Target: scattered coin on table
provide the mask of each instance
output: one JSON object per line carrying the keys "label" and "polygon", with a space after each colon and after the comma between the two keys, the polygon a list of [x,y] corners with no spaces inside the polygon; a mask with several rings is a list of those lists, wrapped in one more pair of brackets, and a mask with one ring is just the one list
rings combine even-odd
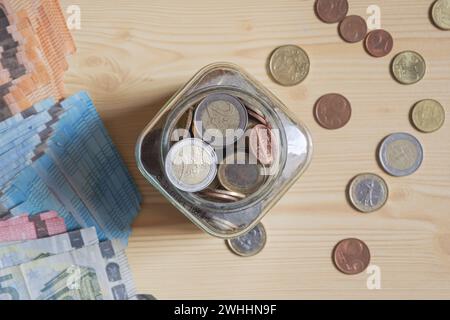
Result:
{"label": "scattered coin on table", "polygon": [[341,37],[347,42],[351,43],[355,43],[360,41],[364,39],[366,35],[368,30],[366,21],[362,17],[355,15],[351,15],[346,17],[340,22],[339,27],[339,32]]}
{"label": "scattered coin on table", "polygon": [[196,137],[200,137],[214,147],[218,148],[235,143],[238,140],[244,135],[248,120],[248,113],[240,100],[230,95],[221,93],[219,94],[210,94],[202,101],[196,109],[194,115],[194,132]]}
{"label": "scattered coin on table", "polygon": [[269,59],[269,69],[270,75],[274,81],[283,86],[293,86],[302,82],[308,75],[310,67],[310,62],[307,53],[300,47],[293,45],[284,45],[274,50]]}
{"label": "scattered coin on table", "polygon": [[247,233],[236,238],[226,240],[227,244],[231,251],[240,256],[247,257],[253,256],[259,253],[264,247],[266,243],[267,239],[266,231],[261,222],[258,225]]}
{"label": "scattered coin on table", "polygon": [[372,31],[367,34],[365,41],[365,47],[368,53],[374,57],[383,57],[387,55],[392,51],[394,42],[392,36],[385,30],[381,29],[377,29]]}
{"label": "scattered coin on table", "polygon": [[[254,193],[264,184],[266,176],[264,174],[264,170],[262,166],[256,163],[251,163],[248,154],[242,152],[238,152],[227,157],[222,164],[219,165],[218,174],[218,178],[224,188],[230,191],[240,193],[247,195]],[[236,155],[237,160],[234,159]]]}
{"label": "scattered coin on table", "polygon": [[382,142],[379,149],[379,161],[384,170],[389,174],[393,176],[401,177],[410,175],[417,171],[421,165],[423,160],[423,149],[419,141],[413,136],[407,133],[395,133],[386,137]]}
{"label": "scattered coin on table", "polygon": [[450,30],[450,0],[437,0],[434,4],[432,8],[432,18],[435,25],[441,29],[446,30]]}
{"label": "scattered coin on table", "polygon": [[370,173],[365,173],[357,176],[352,180],[348,189],[350,201],[356,209],[364,213],[374,212],[384,206],[388,198],[388,187],[385,181],[378,175]]}
{"label": "scattered coin on table", "polygon": [[405,51],[396,55],[393,60],[392,65],[392,73],[397,81],[403,84],[414,84],[422,80],[425,75],[426,69],[426,64],[424,59],[421,55],[416,52],[412,51]]}
{"label": "scattered coin on table", "polygon": [[445,121],[445,111],[442,105],[438,101],[431,99],[427,99],[419,101],[415,104],[412,110],[411,118],[414,125],[418,130],[425,133],[429,133],[434,132],[440,129],[443,125]]}
{"label": "scattered coin on table", "polygon": [[176,143],[170,148],[165,161],[165,169],[166,175],[170,182],[177,188],[184,191],[193,192],[201,191],[211,184],[216,176],[218,158],[213,148],[201,140],[196,138],[188,138]]}
{"label": "scattered coin on table", "polygon": [[318,123],[324,128],[332,130],[341,128],[345,126],[349,121],[351,117],[351,104],[343,95],[335,93],[330,93],[332,94],[327,94],[319,98],[315,105],[315,117]]}
{"label": "scattered coin on table", "polygon": [[335,247],[332,254],[335,267],[340,271],[345,274],[352,275],[358,274],[362,272],[367,268],[370,263],[371,256],[369,249],[366,244],[362,241],[358,239],[354,238],[348,238],[340,241]]}
{"label": "scattered coin on table", "polygon": [[335,23],[339,22],[344,19],[347,14],[349,7],[347,0],[317,0],[315,6],[316,13],[320,20],[326,23]]}

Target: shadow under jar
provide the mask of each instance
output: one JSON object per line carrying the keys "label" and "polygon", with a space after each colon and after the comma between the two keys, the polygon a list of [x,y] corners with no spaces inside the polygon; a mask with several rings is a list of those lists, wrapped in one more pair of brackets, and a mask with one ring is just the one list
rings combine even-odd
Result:
{"label": "shadow under jar", "polygon": [[[138,167],[144,177],[162,193],[168,200],[201,229],[215,237],[230,239],[244,234],[257,225],[262,218],[300,176],[308,166],[312,155],[312,144],[310,134],[304,125],[294,119],[285,106],[271,93],[237,66],[226,63],[216,63],[203,68],[181,89],[173,96],[141,133],[136,146],[136,156]],[[167,174],[167,157],[174,145],[186,139],[192,139],[197,144],[206,143],[206,149],[215,151],[217,163],[210,164],[218,166],[209,187],[191,192],[186,188],[181,189],[173,183],[173,178]],[[231,142],[221,144],[213,143],[202,135],[202,130],[195,127],[195,111],[212,97],[221,97],[240,110],[242,105],[246,113],[239,125],[245,126],[244,134],[237,134]],[[261,158],[250,140],[265,136],[270,142],[270,162],[267,157]],[[236,185],[241,176],[252,185],[246,189]],[[265,127],[269,135],[264,135],[264,131],[256,131]],[[228,181],[224,181],[225,174],[229,174]]]}

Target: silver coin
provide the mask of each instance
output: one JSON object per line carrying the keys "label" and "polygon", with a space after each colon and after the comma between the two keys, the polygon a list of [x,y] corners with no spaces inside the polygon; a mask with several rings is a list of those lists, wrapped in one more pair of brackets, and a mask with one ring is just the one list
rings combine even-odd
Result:
{"label": "silver coin", "polygon": [[231,251],[240,256],[246,257],[253,256],[259,253],[265,246],[267,238],[265,229],[261,222],[258,225],[247,233],[243,235],[233,239],[227,240],[227,244]]}
{"label": "silver coin", "polygon": [[243,105],[239,99],[227,94],[218,93],[208,95],[199,105],[195,110],[193,127],[195,136],[200,138],[211,145],[216,148],[221,148],[225,146],[233,144],[243,136],[248,122],[248,115],[247,110]]}
{"label": "silver coin", "polygon": [[395,133],[386,137],[382,142],[379,149],[379,161],[384,170],[389,174],[393,176],[401,177],[410,175],[417,171],[423,162],[423,149],[419,141],[413,136],[407,133]]}
{"label": "silver coin", "polygon": [[384,206],[388,198],[388,187],[385,181],[380,176],[369,173],[357,175],[351,182],[349,188],[349,198],[355,208],[360,211],[366,213],[373,212]]}
{"label": "silver coin", "polygon": [[195,192],[200,191],[206,188],[212,183],[216,176],[218,159],[215,150],[210,146],[201,140],[196,138],[188,138],[180,141],[173,145],[169,151],[165,160],[165,169],[166,175],[170,182],[178,189],[189,192]]}

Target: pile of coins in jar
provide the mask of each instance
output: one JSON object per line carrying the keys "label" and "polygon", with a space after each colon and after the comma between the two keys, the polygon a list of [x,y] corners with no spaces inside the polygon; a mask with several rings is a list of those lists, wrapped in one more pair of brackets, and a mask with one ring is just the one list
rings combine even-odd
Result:
{"label": "pile of coins in jar", "polygon": [[269,168],[274,162],[276,149],[276,137],[268,121],[262,112],[231,93],[209,93],[198,103],[188,107],[187,111],[180,118],[171,136],[172,144],[165,159],[165,173],[170,182],[178,189],[187,192],[196,194],[206,200],[221,203],[233,203],[244,199],[256,193],[266,182],[269,175]]}
{"label": "pile of coins in jar", "polygon": [[[316,0],[315,9],[317,17],[323,22],[329,24],[338,23],[338,33],[346,43],[363,42],[366,53],[375,58],[382,58],[389,55],[394,47],[394,39],[388,31],[381,29],[369,31],[365,19],[356,15],[348,15],[349,5],[347,0]],[[423,147],[417,138],[410,133],[397,132],[384,137],[379,144],[377,155],[379,165],[389,176],[400,177],[409,176],[417,171],[422,164],[424,156]],[[275,49],[269,57],[268,68],[270,78],[282,86],[296,86],[307,77],[310,66],[310,58],[305,50],[295,45],[285,45]],[[382,177],[373,173],[362,173],[355,176],[348,185],[347,196],[353,208],[363,213],[369,213],[377,211],[387,203],[389,192],[388,185]],[[337,93],[328,93],[318,99],[313,109],[315,119],[322,128],[329,130],[336,130],[344,127],[350,121],[352,110],[351,103],[344,95]],[[357,274],[363,272],[370,264],[370,254],[368,246],[360,239],[348,238],[339,242],[333,250],[333,261],[337,269],[346,274]],[[414,85],[426,76],[426,61],[417,51],[407,50],[397,53],[391,60],[390,71],[394,80],[403,85]],[[438,100],[427,98],[417,102],[412,106],[410,114],[405,116],[409,118],[414,128],[423,133],[431,133],[440,129],[445,123],[445,109]],[[430,16],[433,24],[440,30],[450,30],[450,0],[437,0],[432,4]]]}

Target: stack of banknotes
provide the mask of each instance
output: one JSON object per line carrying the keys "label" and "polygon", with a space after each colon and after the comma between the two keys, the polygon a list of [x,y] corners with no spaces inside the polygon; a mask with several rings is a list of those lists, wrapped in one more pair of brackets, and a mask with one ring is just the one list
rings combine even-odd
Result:
{"label": "stack of banknotes", "polygon": [[8,219],[23,215],[34,215],[47,211],[57,211],[69,230],[95,226],[100,240],[119,239],[125,244],[131,231],[130,225],[140,209],[141,198],[129,173],[97,113],[93,104],[87,93],[80,92],[58,103],[51,98],[36,104],[31,108],[0,123],[0,219]]}
{"label": "stack of banknotes", "polygon": [[0,122],[0,269],[0,298],[13,299],[128,299],[136,296],[124,250],[131,230],[131,224],[140,209],[140,194],[97,113],[93,104],[86,92],[80,92],[58,103],[51,98],[42,101],[31,108]]}
{"label": "stack of banknotes", "polygon": [[0,244],[0,298],[4,299],[25,300],[33,299],[40,300],[105,300],[123,300],[136,298],[136,294],[123,246],[119,241],[99,241],[94,227],[91,227],[39,239]]}
{"label": "stack of banknotes", "polygon": [[80,92],[63,100],[64,72],[68,68],[66,57],[75,52],[75,45],[69,32],[58,0],[0,0],[0,299],[143,299],[144,295],[136,295],[124,250],[131,232],[131,224],[140,209],[141,198],[131,177],[104,126],[87,92]]}
{"label": "stack of banknotes", "polygon": [[0,12],[0,121],[21,112],[29,108],[36,103],[50,96],[59,99],[63,97],[64,85],[63,79],[64,73],[68,68],[67,57],[76,51],[75,44],[67,27],[65,19],[58,0],[7,0],[1,1]]}

